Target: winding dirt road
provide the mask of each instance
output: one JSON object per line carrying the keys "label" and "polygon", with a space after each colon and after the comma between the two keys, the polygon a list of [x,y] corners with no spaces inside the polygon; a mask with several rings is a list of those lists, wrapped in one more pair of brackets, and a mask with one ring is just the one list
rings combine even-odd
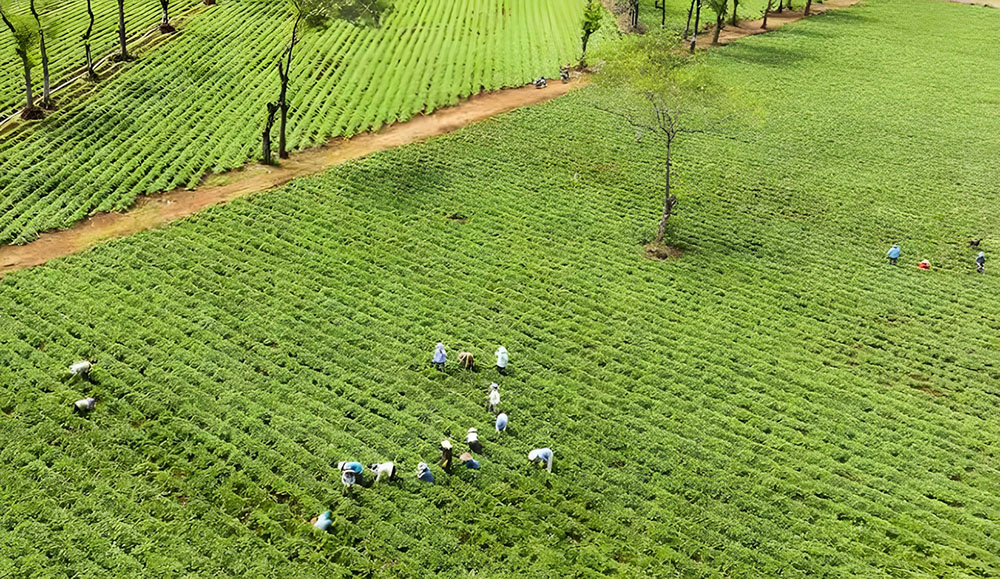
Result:
{"label": "winding dirt road", "polygon": [[[256,164],[205,178],[204,185],[192,190],[180,189],[142,197],[127,212],[98,214],[87,218],[65,230],[42,233],[37,240],[24,245],[0,245],[0,277],[10,272],[43,264],[50,260],[76,253],[106,241],[154,228],[191,215],[207,207],[278,187],[294,179],[320,173],[332,167],[376,152],[390,149],[445,134],[502,113],[554,99],[588,82],[585,76],[566,84],[554,82],[545,89],[537,89],[530,85],[475,95],[455,106],[440,109],[431,114],[418,116],[406,122],[393,124],[377,132],[361,134],[350,139],[337,138],[320,147],[293,154],[278,167],[269,167]],[[760,20],[739,22],[737,27],[725,27],[720,35],[720,44],[725,44],[746,36],[769,31],[804,17],[801,11],[786,11],[782,14],[770,14],[767,30],[760,29]],[[827,0],[822,4],[813,4],[813,14],[854,5],[858,0]]]}

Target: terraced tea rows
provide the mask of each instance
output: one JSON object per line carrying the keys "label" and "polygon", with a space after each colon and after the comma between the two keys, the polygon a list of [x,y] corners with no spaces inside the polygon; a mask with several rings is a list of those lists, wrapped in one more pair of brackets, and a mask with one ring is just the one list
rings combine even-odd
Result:
{"label": "terraced tea rows", "polygon": [[[84,50],[81,38],[89,23],[85,2],[81,0],[52,0],[44,2],[36,2],[46,32],[46,40],[53,86],[70,76],[70,73],[85,66]],[[4,27],[0,32],[0,118],[4,118],[24,106],[24,80],[20,62],[14,52],[12,37]],[[113,0],[92,0],[95,20],[92,36],[92,50],[96,59],[116,51],[118,47],[117,22],[117,3]],[[146,0],[125,2],[126,28],[130,39],[138,38],[158,25],[160,20],[160,3]],[[27,0],[4,2],[4,7],[13,14],[25,18],[31,18]],[[197,0],[176,0],[171,3],[171,15],[175,16],[187,11],[197,4]],[[36,94],[41,94],[42,75],[36,47],[33,75]]]}
{"label": "terraced tea rows", "polygon": [[[140,61],[128,73],[102,85],[99,91],[79,107],[61,112],[30,131],[4,141],[0,153],[0,242],[25,241],[45,229],[65,227],[92,212],[127,208],[139,195],[196,184],[205,173],[240,166],[258,154],[265,102],[274,98],[276,87],[275,57],[288,36],[284,4],[256,1],[225,2],[194,19],[177,38]],[[523,84],[541,74],[556,75],[560,64],[576,55],[581,7],[577,0],[557,0],[542,3],[531,0],[409,0],[400,2],[380,30],[358,29],[346,24],[304,38],[294,65],[290,143],[293,148],[318,144],[335,135],[350,135],[453,103],[480,90]]]}
{"label": "terraced tea rows", "polygon": [[[407,577],[434,575],[811,576],[996,575],[1000,569],[997,381],[1000,377],[998,273],[975,274],[966,237],[1000,228],[995,150],[1000,116],[990,114],[989,79],[1000,73],[987,48],[995,17],[969,21],[969,7],[929,2],[868,4],[747,40],[709,56],[709,67],[768,112],[761,124],[688,137],[676,148],[681,211],[672,221],[671,239],[686,255],[665,263],[643,260],[641,243],[656,221],[661,153],[614,118],[592,107],[593,88],[428,143],[388,152],[252,198],[40,268],[11,274],[0,282],[0,457],[8,467],[0,498],[12,507],[0,514],[0,574],[214,574]],[[493,422],[482,406],[494,371],[442,375],[427,368],[434,342],[486,356],[501,342],[511,351],[512,374],[500,381],[512,431],[502,440],[486,435],[482,472],[460,470],[428,487],[412,479],[415,463],[435,458],[438,441]],[[345,496],[333,464],[344,459],[398,461],[403,480]],[[88,419],[70,416],[69,403],[90,391],[58,380],[70,360],[96,356],[99,408]],[[541,444],[556,450],[552,476],[527,465],[526,451]],[[328,507],[335,513],[332,536],[313,530],[305,521]],[[905,248],[899,268],[884,264],[884,250],[896,240]],[[955,108],[942,107],[933,95],[947,88]],[[943,29],[954,30],[949,43],[930,42]],[[913,267],[924,256],[935,264],[928,273]]]}

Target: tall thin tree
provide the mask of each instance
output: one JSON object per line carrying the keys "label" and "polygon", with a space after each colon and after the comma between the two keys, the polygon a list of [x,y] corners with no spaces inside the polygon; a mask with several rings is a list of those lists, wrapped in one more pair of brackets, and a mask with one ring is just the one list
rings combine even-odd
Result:
{"label": "tall thin tree", "polygon": [[28,52],[33,46],[36,35],[30,24],[12,15],[8,16],[0,1],[0,19],[9,30],[14,40],[14,50],[22,62],[25,88],[26,104],[20,115],[25,120],[39,119],[44,117],[44,111],[35,105],[31,75],[32,63]]}
{"label": "tall thin tree", "polygon": [[32,16],[35,20],[39,43],[39,52],[42,69],[43,85],[42,99],[39,105],[44,109],[52,110],[54,104],[51,98],[49,63],[45,40],[45,31],[42,25],[40,16],[36,7],[36,0],[29,0],[29,9]]}
{"label": "tall thin tree", "polygon": [[159,31],[164,34],[175,32],[175,29],[170,22],[168,8],[169,10],[169,0],[159,0],[161,7],[161,21],[159,25]]}
{"label": "tall thin tree", "polygon": [[580,68],[586,67],[586,54],[588,45],[591,35],[599,30],[603,19],[603,10],[600,4],[597,0],[588,0],[584,13],[582,24],[582,51],[580,61]]}
{"label": "tall thin tree", "polygon": [[716,15],[716,25],[714,30],[712,44],[718,44],[721,31],[725,25],[725,19],[727,12],[728,4],[728,0],[708,0],[708,5]]}
{"label": "tall thin tree", "polygon": [[274,121],[274,115],[278,114],[279,130],[278,150],[280,158],[287,158],[287,122],[289,110],[288,92],[292,69],[294,49],[300,40],[300,35],[303,27],[324,28],[337,20],[346,21],[356,26],[379,26],[384,15],[392,9],[392,0],[287,0],[291,7],[294,17],[289,42],[279,55],[277,63],[279,78],[279,93],[277,102],[267,104],[268,113],[265,123],[265,130],[262,136],[262,146],[268,145],[262,156],[265,163],[270,163],[270,127]]}
{"label": "tall thin tree", "polygon": [[98,80],[98,76],[95,70],[92,56],[91,41],[91,37],[93,30],[95,19],[92,7],[92,0],[86,0],[87,12],[89,20],[87,28],[82,36],[84,45],[88,79],[92,81]]}
{"label": "tall thin tree", "polygon": [[593,107],[623,118],[631,127],[640,143],[648,135],[653,137],[654,146],[662,146],[663,172],[662,207],[656,229],[655,244],[663,245],[667,232],[667,225],[677,206],[674,177],[674,149],[681,134],[707,132],[731,116],[729,101],[707,75],[710,70],[691,59],[676,53],[674,41],[667,35],[645,35],[621,43],[614,58],[609,58],[596,81],[600,90],[596,93]]}
{"label": "tall thin tree", "polygon": [[694,0],[695,8],[695,17],[694,28],[691,35],[690,42],[690,52],[694,52],[696,47],[696,43],[698,31],[700,24],[700,14],[702,6],[702,0]]}
{"label": "tall thin tree", "polygon": [[768,17],[772,9],[774,4],[774,0],[768,0],[766,5],[763,11],[763,18],[761,28],[766,30],[767,26]]}
{"label": "tall thin tree", "polygon": [[131,60],[133,58],[129,55],[127,47],[126,28],[124,4],[125,0],[117,0],[118,16],[118,21],[119,53],[115,58],[117,60],[122,62]]}

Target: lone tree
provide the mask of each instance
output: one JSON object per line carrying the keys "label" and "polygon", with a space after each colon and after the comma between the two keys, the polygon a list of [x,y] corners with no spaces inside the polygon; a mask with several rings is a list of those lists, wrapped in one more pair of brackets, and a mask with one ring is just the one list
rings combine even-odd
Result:
{"label": "lone tree", "polygon": [[42,69],[43,85],[42,99],[40,103],[41,108],[51,110],[54,106],[51,96],[49,66],[49,62],[45,40],[45,30],[41,23],[41,19],[36,7],[36,0],[29,0],[29,10],[36,24],[39,44],[39,51]]}
{"label": "lone tree", "polygon": [[586,68],[586,53],[589,40],[592,34],[596,32],[600,29],[603,16],[603,10],[598,0],[589,0],[586,6],[582,23],[582,52],[580,60],[580,68]]}
{"label": "lone tree", "polygon": [[294,18],[289,42],[279,55],[277,63],[280,86],[277,102],[267,103],[267,113],[262,140],[262,163],[272,164],[270,141],[270,132],[275,120],[275,115],[279,115],[279,158],[288,158],[286,132],[289,108],[288,101],[288,92],[294,48],[300,40],[300,32],[303,27],[320,29],[325,28],[337,20],[345,21],[357,26],[380,26],[383,16],[392,9],[392,0],[287,0],[292,10]]}
{"label": "lone tree", "polygon": [[94,68],[91,46],[91,37],[95,19],[92,7],[92,0],[87,0],[86,4],[89,21],[87,28],[82,36],[82,40],[84,44],[86,62],[88,79],[92,81],[98,81],[98,76]]}
{"label": "lone tree", "polygon": [[21,112],[21,118],[27,120],[44,118],[44,111],[35,105],[31,76],[32,63],[28,51],[33,47],[36,34],[30,22],[12,14],[8,16],[0,0],[0,18],[12,35],[14,42],[14,50],[22,62],[24,78],[26,101],[26,106]]}
{"label": "lone tree", "polygon": [[619,46],[618,54],[607,63],[597,81],[605,89],[598,94],[596,108],[615,115],[625,120],[635,132],[637,140],[641,142],[647,135],[659,142],[663,152],[663,205],[655,236],[655,244],[663,245],[668,221],[674,213],[677,203],[672,179],[673,169],[673,151],[680,135],[706,132],[716,126],[731,114],[721,93],[707,76],[707,69],[696,61],[673,51],[673,40],[669,34],[639,36]]}

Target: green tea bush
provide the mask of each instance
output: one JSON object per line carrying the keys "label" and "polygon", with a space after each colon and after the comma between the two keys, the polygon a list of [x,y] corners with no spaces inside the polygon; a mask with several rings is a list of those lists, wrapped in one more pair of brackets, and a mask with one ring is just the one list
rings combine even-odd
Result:
{"label": "green tea bush", "polygon": [[[669,241],[685,250],[682,258],[660,262],[644,260],[641,237],[656,224],[661,174],[655,143],[639,142],[618,118],[595,109],[593,88],[425,143],[377,155],[92,251],[5,277],[0,284],[0,458],[5,466],[0,493],[0,571],[12,574],[157,574],[410,577],[497,576],[994,576],[1000,568],[996,499],[998,278],[974,273],[967,240],[997,230],[995,137],[1000,118],[927,96],[946,89],[953,103],[987,103],[998,63],[984,48],[1000,15],[946,3],[920,2],[918,12],[909,4],[874,3],[824,15],[717,51],[706,64],[765,109],[762,122],[693,137],[677,148],[680,207]],[[460,441],[469,426],[480,428],[483,470],[441,473],[433,486],[413,480],[417,461],[436,462],[440,439]],[[511,351],[511,375],[429,370],[430,353],[438,339],[487,361],[500,342]],[[345,459],[397,462],[402,480],[345,494],[334,464]],[[497,436],[484,406],[488,383],[500,381],[510,432]],[[59,381],[68,362],[94,356],[96,387]],[[541,445],[556,450],[552,476],[528,463],[527,452]],[[68,404],[93,390],[101,397],[97,410],[85,418],[71,416]],[[333,533],[316,532],[306,521],[329,508]],[[899,267],[885,264],[885,249],[895,241],[905,248]],[[948,43],[931,42],[945,26],[954,31]],[[935,266],[925,273],[914,266],[926,255]]]}

